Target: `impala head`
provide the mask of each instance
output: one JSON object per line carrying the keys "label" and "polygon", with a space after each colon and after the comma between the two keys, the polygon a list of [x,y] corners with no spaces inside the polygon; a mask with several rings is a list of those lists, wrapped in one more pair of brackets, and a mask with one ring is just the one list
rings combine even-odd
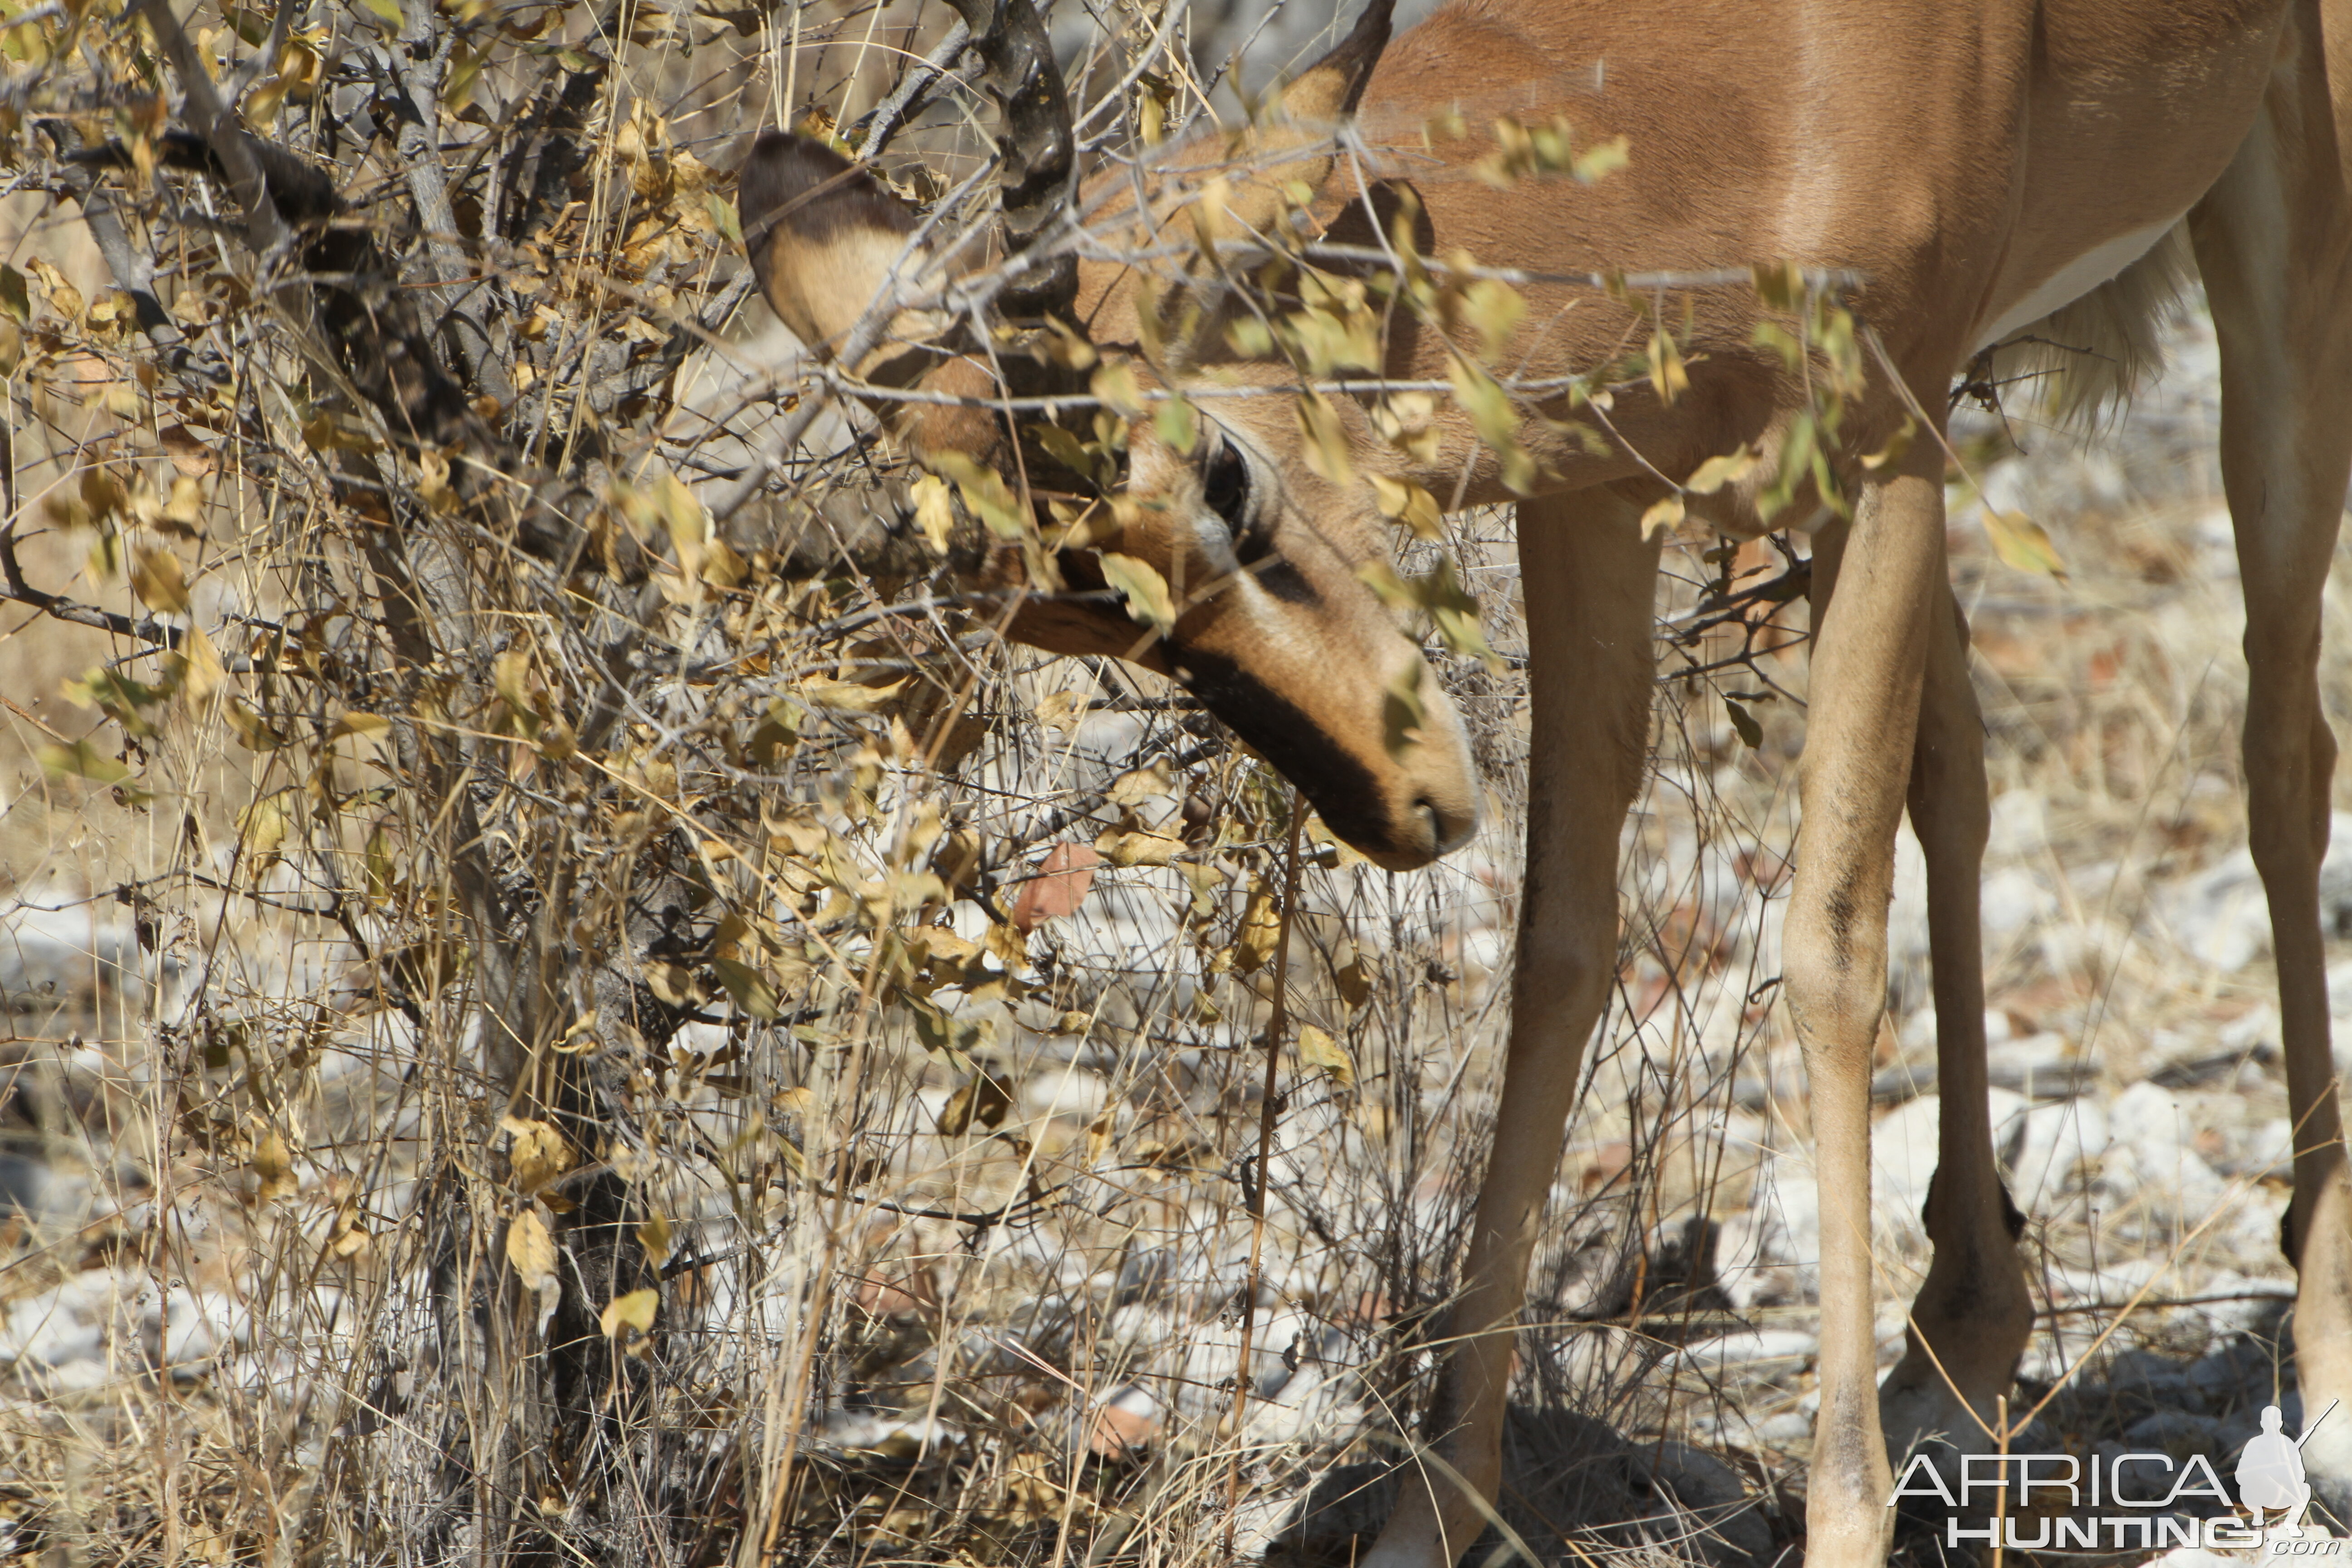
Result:
{"label": "impala head", "polygon": [[[1388,531],[1367,480],[1334,485],[1309,468],[1291,396],[1200,397],[1189,451],[1164,438],[1150,414],[1123,422],[1123,469],[1055,561],[1068,589],[1098,590],[1129,561],[1145,563],[1168,584],[1176,619],[1161,632],[1136,622],[1112,594],[1083,592],[1030,599],[1009,628],[1017,639],[1059,653],[1118,656],[1174,677],[1305,793],[1334,831],[1378,863],[1400,870],[1423,865],[1464,843],[1476,824],[1476,777],[1459,716],[1401,626],[1358,574],[1386,553]],[[925,242],[917,216],[857,165],[809,139],[771,132],[759,140],[740,175],[742,227],[762,289],[784,323],[812,348],[852,355],[866,381],[986,399],[1006,391],[994,372],[952,322],[909,310],[867,319],[877,300],[918,298],[964,263]],[[1387,1],[1378,0],[1348,39],[1286,89],[1280,112],[1238,156],[1221,140],[1193,162],[1244,163],[1257,172],[1209,188],[1227,234],[1265,228],[1298,183],[1318,188],[1330,174],[1327,126],[1351,111],[1387,37]],[[1106,362],[1125,365],[1146,394],[1199,384],[1290,385],[1293,373],[1279,364],[1144,353],[1138,269],[1090,261],[1035,303],[1038,313],[1078,322]],[[1055,490],[1053,458],[993,410],[929,402],[883,405],[892,433],[929,467],[968,475],[967,459]],[[1163,229],[1192,235],[1198,216],[1181,201],[1139,210],[1116,186],[1096,205],[1143,243]],[[1013,140],[1048,143],[1055,128],[1018,123],[1038,114],[1039,93],[1003,91]],[[1067,201],[1067,181],[1041,180],[1034,160],[1018,165],[1030,205]],[[1007,231],[1034,233],[1040,215],[1014,212],[1015,191],[1007,188]],[[1361,440],[1360,410],[1340,410]]]}

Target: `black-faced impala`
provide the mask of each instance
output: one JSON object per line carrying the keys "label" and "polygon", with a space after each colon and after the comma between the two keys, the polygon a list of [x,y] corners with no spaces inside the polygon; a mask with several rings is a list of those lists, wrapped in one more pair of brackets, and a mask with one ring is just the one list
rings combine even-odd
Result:
{"label": "black-faced impala", "polygon": [[[2352,1212],[2331,1056],[2317,894],[2336,750],[2315,686],[2321,596],[2352,461],[2352,211],[2342,155],[2352,136],[2352,0],[1460,0],[1391,41],[1381,0],[1337,50],[1296,80],[1240,158],[1259,167],[1163,211],[1116,169],[1076,187],[1089,223],[1137,240],[1208,231],[1263,234],[1302,189],[1327,240],[1377,247],[1402,207],[1424,252],[1546,275],[1644,271],[1705,275],[1780,262],[1843,274],[1870,349],[1828,465],[1846,513],[1798,498],[1778,519],[1814,517],[1814,640],[1797,864],[1784,942],[1786,994],[1807,1065],[1821,1191],[1821,1395],[1807,1523],[1813,1568],[1883,1561],[1891,1531],[1889,1451],[1935,1433],[1979,1447],[2034,1320],[1988,1123],[1978,902],[1989,809],[1964,626],[1946,583],[1942,414],[1952,382],[1980,351],[2091,295],[2142,309],[2152,291],[2114,281],[2184,225],[2221,338],[2223,466],[2248,603],[2246,754],[2252,842],[2273,916],[2296,1152],[2284,1244],[2301,1276],[2293,1322],[2305,1411],[2352,1396]],[[1384,867],[1412,868],[1464,841],[1477,794],[1460,721],[1427,680],[1417,741],[1398,749],[1384,703],[1421,658],[1358,572],[1387,551],[1377,479],[1416,484],[1450,505],[1516,502],[1531,661],[1534,766],[1508,1053],[1494,1140],[1427,1436],[1444,1465],[1423,1465],[1368,1558],[1372,1568],[1444,1568],[1483,1527],[1467,1486],[1494,1492],[1513,1332],[1584,1048],[1614,971],[1618,831],[1645,763],[1655,561],[1643,514],[1708,459],[1746,448],[1759,460],[1688,507],[1726,532],[1761,532],[1759,499],[1815,404],[1808,368],[1756,342],[1756,288],[1703,281],[1676,290],[1673,318],[1689,382],[1678,398],[1620,388],[1600,441],[1566,399],[1522,398],[1511,466],[1450,401],[1402,442],[1376,392],[1329,400],[1346,464],[1316,451],[1287,395],[1199,397],[1201,438],[1182,453],[1143,417],[1128,429],[1122,531],[1087,543],[1149,564],[1180,592],[1181,614],[1141,658],[1184,683],[1300,786],[1334,828]],[[1000,394],[988,357],[920,311],[892,312],[954,265],[918,237],[916,217],[860,170],[810,141],[764,136],[742,174],[743,225],[770,300],[806,342],[848,353],[850,371],[935,393]],[[1870,1057],[1885,1000],[1885,931],[1896,824],[1906,804],[1927,859],[1943,1124],[1926,1223],[1936,1250],[1900,1364],[1877,1379],[1870,1211]],[[1171,354],[1135,267],[1083,256],[1037,298],[1149,389],[1297,385],[1295,365],[1227,351],[1214,318]],[[1641,300],[1537,280],[1502,354],[1523,385],[1556,384],[1641,351],[1654,321]],[[1630,163],[1598,182],[1531,177],[1501,191],[1472,174],[1501,121],[1570,123],[1580,144],[1626,137]],[[994,415],[939,399],[894,405],[896,433],[921,459],[1016,469],[1013,430]],[[1101,595],[1040,600],[1012,630],[1048,649],[1129,654],[1139,627]],[[1385,343],[1388,378],[1442,384],[1456,352],[1444,332],[1402,321]],[[2352,1484],[2352,1421],[2335,1420],[2302,1450],[2325,1500]],[[1030,179],[1016,250],[1069,188]],[[1060,88],[1046,64],[1027,77],[1028,113]],[[1064,575],[1099,584],[1096,556],[1066,549]],[[1236,155],[1219,137],[1196,143],[1200,169]]]}

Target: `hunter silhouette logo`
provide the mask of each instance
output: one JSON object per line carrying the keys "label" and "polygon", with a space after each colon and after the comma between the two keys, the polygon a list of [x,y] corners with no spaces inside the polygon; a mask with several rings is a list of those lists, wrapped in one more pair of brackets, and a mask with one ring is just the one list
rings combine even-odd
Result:
{"label": "hunter silhouette logo", "polygon": [[[2175,1546],[2242,1551],[2259,1547],[2265,1557],[2341,1555],[2345,1541],[2303,1521],[2313,1496],[2300,1448],[2336,1408],[2332,1402],[2297,1439],[2287,1437],[2277,1405],[2261,1411],[2261,1430],[2247,1441],[2235,1467],[2238,1497],[2233,1500],[2205,1454],[2180,1459],[2161,1450],[2098,1455],[2008,1452],[1962,1455],[1958,1459],[1957,1489],[1928,1453],[1914,1453],[1886,1506],[1937,1499],[1948,1510],[1945,1544],[2066,1552],[2162,1551]],[[2185,1507],[2200,1499],[2210,1517],[2189,1517]],[[2212,1511],[2242,1504],[2246,1519]]]}
{"label": "hunter silhouette logo", "polygon": [[2305,1478],[2299,1441],[2288,1438],[2282,1429],[2282,1413],[2278,1405],[2266,1405],[2261,1413],[2262,1431],[2246,1443],[2235,1471],[2242,1503],[2252,1516],[2252,1528],[2262,1531],[2266,1510],[2282,1510],[2272,1525],[2275,1533],[2301,1535],[2301,1521],[2313,1491]]}

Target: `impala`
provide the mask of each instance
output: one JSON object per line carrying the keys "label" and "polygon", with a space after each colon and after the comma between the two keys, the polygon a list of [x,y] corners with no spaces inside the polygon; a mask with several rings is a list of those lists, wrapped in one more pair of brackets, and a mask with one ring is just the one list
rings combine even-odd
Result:
{"label": "impala", "polygon": [[[2352,459],[2346,354],[2352,321],[2352,220],[2340,151],[2352,134],[2351,0],[1456,0],[1391,42],[1387,0],[1376,0],[1343,44],[1293,82],[1245,154],[1271,170],[1210,187],[1192,208],[1142,202],[1123,168],[1076,188],[1087,217],[1139,239],[1211,230],[1262,232],[1304,184],[1326,239],[1371,246],[1417,205],[1423,249],[1548,276],[1645,269],[1699,276],[1675,302],[1688,389],[1618,389],[1597,441],[1568,400],[1521,399],[1516,467],[1449,403],[1414,442],[1385,439],[1377,394],[1332,399],[1344,466],[1316,451],[1286,396],[1211,398],[1189,453],[1139,418],[1128,431],[1122,531],[1071,536],[1062,575],[1099,584],[1098,549],[1146,563],[1180,593],[1181,615],[1139,657],[1186,684],[1302,788],[1335,829],[1383,866],[1408,869],[1458,845],[1474,825],[1474,773],[1457,719],[1430,682],[1417,736],[1395,748],[1382,704],[1420,658],[1357,572],[1386,552],[1375,479],[1419,485],[1451,506],[1516,502],[1531,661],[1534,763],[1509,1043],[1494,1138],[1427,1434],[1430,1451],[1367,1560],[1380,1568],[1444,1568],[1469,1544],[1495,1487],[1512,1337],[1581,1058],[1615,965],[1617,842],[1647,751],[1656,543],[1643,515],[1712,457],[1757,453],[1747,475],[1687,504],[1726,532],[1762,531],[1761,489],[1811,406],[1807,370],[1756,342],[1757,290],[1706,276],[1777,261],[1845,274],[1870,352],[1827,468],[1851,508],[1790,505],[1813,528],[1814,653],[1784,986],[1808,1070],[1822,1204],[1820,1408],[1807,1508],[1814,1568],[1883,1561],[1891,1531],[1889,1453],[1932,1436],[1982,1448],[2034,1319],[1986,1110],[1979,880],[1989,812],[1966,627],[1946,582],[1942,415],[1953,379],[1984,349],[2032,335],[2070,343],[2102,320],[2132,338],[2185,237],[2210,298],[2223,356],[2223,467],[2248,601],[2246,760],[2253,850],[2271,901],[2296,1150],[2284,1246],[2301,1275],[2294,1317],[2305,1410],[2352,1395],[2352,1210],[2331,1058],[2316,890],[2336,751],[2315,687],[2320,598]],[[922,393],[892,417],[918,458],[1016,470],[1013,427],[972,401],[1003,394],[992,358],[929,313],[896,309],[958,266],[863,169],[809,141],[766,135],[742,172],[743,227],[769,300],[803,341],[841,353],[845,372]],[[1943,1122],[1926,1221],[1936,1250],[1899,1365],[1876,1380],[1871,1244],[1870,1057],[1885,999],[1885,928],[1895,830],[1906,805],[1927,858]],[[1039,264],[1033,312],[1059,314],[1146,387],[1296,387],[1293,366],[1223,349],[1213,289],[1189,353],[1155,346],[1160,308],[1119,261],[1081,258],[1074,272]],[[1502,354],[1530,385],[1620,362],[1654,330],[1642,301],[1538,280]],[[1472,175],[1491,141],[1425,135],[1429,125],[1504,120],[1628,140],[1630,165],[1598,183],[1535,177],[1501,192]],[[1059,651],[1135,654],[1138,626],[1101,595],[1038,598],[1013,635]],[[1007,229],[1038,251],[1071,187],[1019,166]],[[1389,378],[1442,381],[1455,351],[1441,331],[1407,325],[1387,342]],[[2352,1482],[2352,1423],[2336,1421],[2303,1449],[2324,1498]],[[1024,67],[1027,113],[1060,89],[1046,59]],[[1202,169],[1233,153],[1219,140],[1196,144]]]}

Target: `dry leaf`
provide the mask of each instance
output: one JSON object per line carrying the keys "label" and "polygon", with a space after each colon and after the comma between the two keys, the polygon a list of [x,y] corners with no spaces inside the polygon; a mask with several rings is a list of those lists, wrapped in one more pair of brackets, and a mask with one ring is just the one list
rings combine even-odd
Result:
{"label": "dry leaf", "polygon": [[1297,1036],[1296,1049],[1304,1067],[1325,1072],[1343,1089],[1353,1089],[1357,1079],[1352,1059],[1343,1045],[1326,1030],[1310,1024],[1301,1026]]}
{"label": "dry leaf", "polygon": [[1118,831],[1106,830],[1096,841],[1095,849],[1116,867],[1168,866],[1186,847],[1181,840],[1149,831]]}
{"label": "dry leaf", "polygon": [[659,1293],[656,1289],[646,1288],[624,1294],[613,1300],[600,1314],[599,1324],[604,1334],[623,1342],[625,1348],[631,1346],[635,1341],[651,1333],[659,1306]]}
{"label": "dry leaf", "polygon": [[1047,921],[1073,914],[1083,904],[1092,887],[1102,857],[1095,848],[1080,844],[1063,843],[1052,847],[1031,879],[1022,883],[1013,900],[1010,915],[1013,925],[1024,936]]}
{"label": "dry leaf", "polygon": [[130,574],[132,589],[142,603],[154,611],[184,615],[189,608],[188,594],[181,564],[169,550],[142,546],[132,550]]}
{"label": "dry leaf", "polygon": [[555,1274],[557,1257],[551,1235],[535,1209],[528,1208],[510,1223],[506,1242],[507,1258],[523,1284],[534,1292],[557,1284]]}
{"label": "dry leaf", "polygon": [[546,1121],[509,1116],[501,1119],[501,1128],[510,1134],[509,1168],[516,1186],[526,1194],[536,1194],[577,1164],[577,1154],[559,1129]]}
{"label": "dry leaf", "polygon": [[2000,561],[2017,570],[2062,578],[2067,576],[2064,563],[2045,531],[2023,512],[2003,512],[1988,506],[1980,509],[1985,529]]}

